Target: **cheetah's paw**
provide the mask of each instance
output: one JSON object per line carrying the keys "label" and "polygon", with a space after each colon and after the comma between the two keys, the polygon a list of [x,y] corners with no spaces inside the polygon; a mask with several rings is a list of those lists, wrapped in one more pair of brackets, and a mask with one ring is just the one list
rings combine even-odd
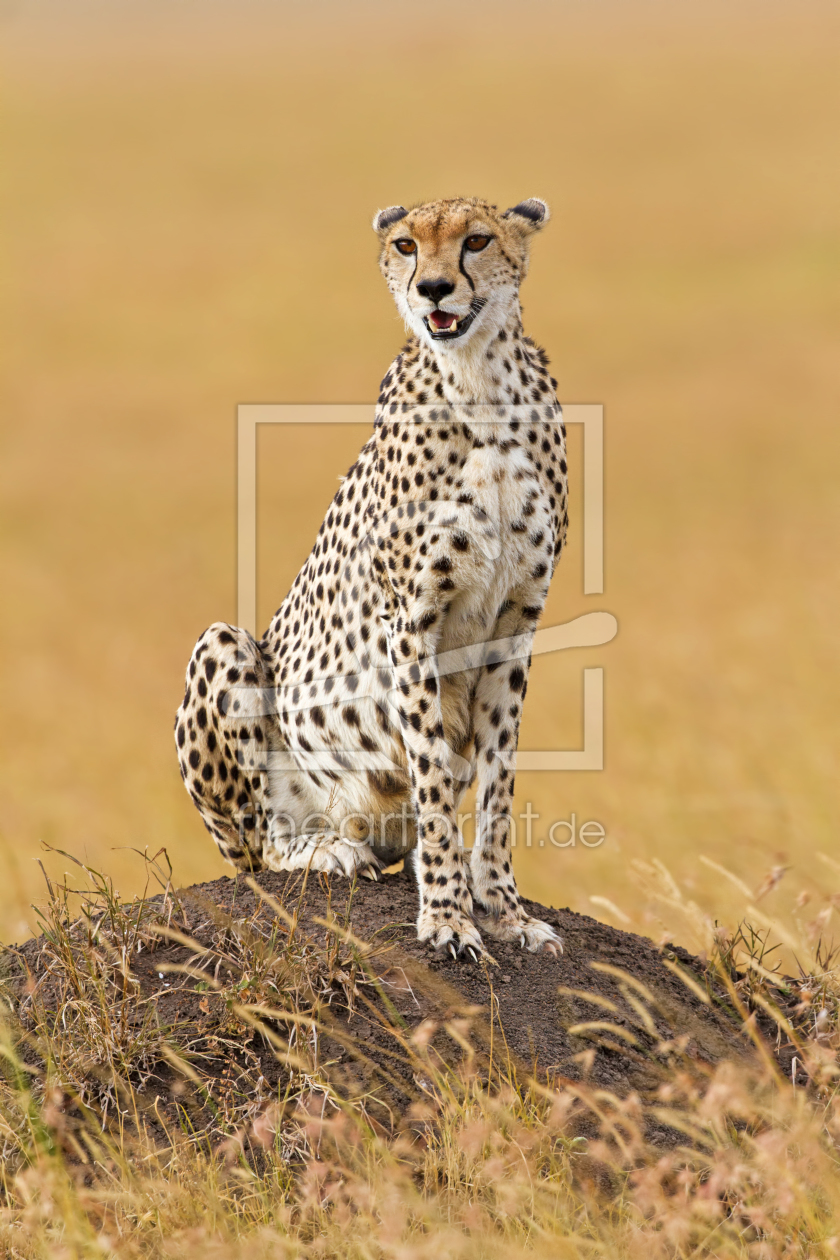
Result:
{"label": "cheetah's paw", "polygon": [[336,834],[327,836],[314,837],[293,851],[270,850],[264,854],[265,865],[272,871],[306,870],[342,875],[351,878],[357,874],[378,881],[381,863],[368,844],[347,841]]}
{"label": "cheetah's paw", "polygon": [[550,924],[529,916],[521,907],[517,910],[507,909],[498,915],[488,915],[479,917],[478,921],[483,931],[497,940],[518,943],[530,952],[544,951],[555,956],[563,952],[562,938]]}
{"label": "cheetah's paw", "polygon": [[466,913],[453,907],[444,909],[439,907],[421,906],[417,924],[418,940],[431,944],[437,950],[447,952],[454,958],[471,958],[474,962],[483,957],[488,957],[479,932],[471,917]]}

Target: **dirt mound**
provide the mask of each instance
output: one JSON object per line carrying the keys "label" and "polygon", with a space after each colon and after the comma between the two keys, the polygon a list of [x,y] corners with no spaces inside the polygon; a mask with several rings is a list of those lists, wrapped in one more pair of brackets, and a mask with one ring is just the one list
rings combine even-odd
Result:
{"label": "dirt mound", "polygon": [[457,1060],[484,1073],[589,1082],[623,1096],[632,1090],[650,1099],[677,1061],[698,1071],[748,1051],[742,1016],[696,958],[674,945],[659,950],[649,941],[569,911],[526,902],[529,912],[555,924],[566,943],[563,956],[531,955],[515,946],[489,942],[495,962],[453,961],[416,942],[416,887],[408,874],[386,875],[379,884],[264,873],[252,880],[225,878],[122,907],[106,901],[81,921],[55,911],[52,930],[17,950],[11,992],[30,1061],[44,1063],[45,1028],[76,1096],[107,1109],[125,1080],[148,1101],[156,1122],[176,1118],[224,1131],[315,1073],[351,1097],[368,1098],[384,1123],[402,1115],[433,1078],[436,1065]]}

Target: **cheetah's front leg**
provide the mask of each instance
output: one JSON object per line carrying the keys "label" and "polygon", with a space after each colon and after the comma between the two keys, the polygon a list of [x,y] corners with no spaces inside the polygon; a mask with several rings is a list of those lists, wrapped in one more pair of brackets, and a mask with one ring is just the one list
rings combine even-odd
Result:
{"label": "cheetah's front leg", "polygon": [[397,666],[397,692],[399,716],[411,779],[417,831],[417,846],[414,856],[420,902],[417,923],[418,939],[450,952],[454,958],[465,953],[475,959],[485,953],[480,934],[473,919],[467,866],[456,820],[456,786],[449,765],[450,751],[444,737],[440,685],[433,662],[435,645],[427,636],[417,633],[415,620],[400,616],[394,628],[394,640],[400,644],[401,662],[394,650],[391,658]]}
{"label": "cheetah's front leg", "polygon": [[530,662],[529,651],[535,617],[544,600],[544,593],[530,589],[524,601],[520,595],[497,625],[496,637],[517,636],[521,658],[486,666],[477,687],[474,710],[474,735],[478,764],[477,807],[478,831],[471,861],[471,885],[478,920],[485,933],[499,940],[517,942],[532,953],[544,949],[552,953],[563,952],[562,939],[552,926],[527,914],[522,905],[514,878],[510,840],[510,825],[515,775],[515,757]]}

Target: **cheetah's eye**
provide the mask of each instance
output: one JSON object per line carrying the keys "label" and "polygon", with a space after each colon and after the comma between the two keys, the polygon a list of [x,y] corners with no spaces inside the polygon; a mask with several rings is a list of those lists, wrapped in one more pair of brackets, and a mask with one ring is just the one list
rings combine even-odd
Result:
{"label": "cheetah's eye", "polygon": [[398,251],[404,255],[411,255],[415,253],[417,248],[416,244],[413,240],[406,238],[402,238],[395,241],[394,243]]}
{"label": "cheetah's eye", "polygon": [[484,249],[490,243],[491,237],[484,235],[472,235],[466,238],[465,243],[466,248],[473,252],[478,252]]}

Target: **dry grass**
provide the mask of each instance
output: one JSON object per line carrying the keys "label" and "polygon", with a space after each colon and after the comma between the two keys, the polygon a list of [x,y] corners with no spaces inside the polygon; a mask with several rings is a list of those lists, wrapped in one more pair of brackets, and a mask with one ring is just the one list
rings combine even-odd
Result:
{"label": "dry grass", "polygon": [[[756,1045],[755,1058],[706,1068],[686,1056],[680,1038],[654,1048],[667,1070],[655,1097],[620,1096],[582,1082],[524,1080],[504,1054],[478,1069],[467,1017],[450,1030],[465,1051],[455,1063],[443,1056],[426,1021],[413,1028],[382,1002],[393,1060],[416,1085],[415,1101],[396,1117],[371,1091],[342,1092],[321,1047],[332,1030],[331,1004],[377,998],[368,948],[337,922],[320,947],[303,931],[294,912],[272,904],[268,920],[218,915],[210,942],[200,946],[182,931],[187,919],[160,860],[148,868],[164,892],[151,900],[122,903],[106,878],[88,869],[89,888],[80,897],[52,884],[44,914],[37,982],[8,992],[0,1112],[3,1163],[0,1242],[10,1260],[159,1257],[349,1257],[360,1260],[423,1260],[427,1257],[719,1257],[830,1257],[840,1253],[840,1115],[838,1095],[840,984],[833,960],[797,941],[807,972],[794,981],[776,975],[766,934],[744,927],[712,948],[709,981],[740,1013]],[[132,961],[163,937],[189,943],[195,951],[177,979],[205,991],[229,1010],[224,1036],[204,1037],[194,1022],[167,1026],[138,1000]],[[771,1047],[758,1036],[752,1011],[771,1012],[783,1039],[797,1046],[796,1083],[781,1079]],[[241,1052],[254,1030],[269,1041],[282,1071],[274,1091]],[[632,990],[639,1030],[654,1028],[643,985]],[[207,1069],[221,1054],[237,1067],[229,1077]]]}

